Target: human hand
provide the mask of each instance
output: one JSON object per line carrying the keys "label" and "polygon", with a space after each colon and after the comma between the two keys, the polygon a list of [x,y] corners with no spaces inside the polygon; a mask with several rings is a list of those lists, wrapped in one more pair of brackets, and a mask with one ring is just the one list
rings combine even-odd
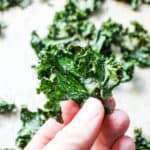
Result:
{"label": "human hand", "polygon": [[[94,98],[89,98],[80,110],[79,106],[75,102],[71,100],[61,103],[62,115],[64,122],[63,124],[58,123],[53,119],[49,119],[40,129],[25,149],[26,150],[135,150],[134,143],[132,139],[124,135],[129,125],[129,119],[125,112],[116,109],[113,113],[108,115],[104,117],[104,110],[103,106],[100,101]],[[114,109],[115,105],[114,100],[108,100],[108,105]]]}

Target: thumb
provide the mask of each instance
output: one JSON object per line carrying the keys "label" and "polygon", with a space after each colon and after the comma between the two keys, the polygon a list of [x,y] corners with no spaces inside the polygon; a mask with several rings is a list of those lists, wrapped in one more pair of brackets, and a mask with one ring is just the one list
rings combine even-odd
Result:
{"label": "thumb", "polygon": [[104,109],[102,103],[98,100],[94,98],[89,98],[86,102],[81,109],[70,123],[59,132],[57,133],[55,137],[44,149],[45,150],[51,150],[49,149],[58,150],[82,150],[86,150],[90,148],[94,142],[99,133],[100,128],[102,124],[104,116]]}

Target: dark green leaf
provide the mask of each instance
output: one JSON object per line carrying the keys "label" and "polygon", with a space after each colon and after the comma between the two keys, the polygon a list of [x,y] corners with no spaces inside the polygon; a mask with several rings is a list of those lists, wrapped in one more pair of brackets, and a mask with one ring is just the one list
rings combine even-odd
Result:
{"label": "dark green leaf", "polygon": [[33,112],[29,111],[26,107],[23,107],[21,110],[20,118],[22,122],[22,126],[20,130],[18,132],[18,136],[16,140],[17,147],[18,146],[22,148],[24,148],[31,139],[35,133],[36,133],[39,128],[45,121],[47,117],[46,118],[45,112],[44,112],[40,109],[35,112]]}
{"label": "dark green leaf", "polygon": [[0,98],[0,113],[6,113],[13,112],[16,108],[15,104],[11,104],[7,102]]}
{"label": "dark green leaf", "polygon": [[32,3],[32,0],[0,0],[0,11],[3,11],[11,7],[18,6],[23,7],[21,8],[26,8],[28,6]]}
{"label": "dark green leaf", "polygon": [[116,0],[118,1],[122,1],[126,3],[129,3],[131,6],[133,10],[138,10],[142,4],[150,4],[150,0]]}
{"label": "dark green leaf", "polygon": [[150,150],[150,139],[144,137],[143,132],[142,134],[142,129],[137,128],[137,129],[134,130],[134,136],[135,140],[136,150]]}

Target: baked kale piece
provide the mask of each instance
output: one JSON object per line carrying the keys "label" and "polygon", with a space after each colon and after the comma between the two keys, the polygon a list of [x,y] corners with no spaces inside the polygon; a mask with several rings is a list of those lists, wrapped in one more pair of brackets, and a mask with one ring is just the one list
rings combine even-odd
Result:
{"label": "baked kale piece", "polygon": [[62,100],[71,99],[76,100],[79,104],[88,97],[92,96],[104,98],[108,98],[108,95],[111,96],[111,91],[120,81],[122,77],[122,70],[120,63],[116,61],[114,55],[109,58],[110,59],[105,59],[102,55],[94,51],[89,48],[83,48],[79,46],[70,46],[65,49],[60,47],[54,46],[50,46],[43,54],[41,51],[40,60],[40,64],[37,68],[38,72],[38,77],[41,81],[40,83],[40,87],[38,88],[38,92],[44,92],[50,101],[54,100],[59,102]]}
{"label": "baked kale piece", "polygon": [[2,21],[0,21],[0,36],[4,35],[3,34],[3,30],[8,26]]}
{"label": "baked kale piece", "polygon": [[143,136],[142,129],[137,129],[139,128],[135,129],[134,134],[136,149],[137,150],[150,150],[150,139],[147,139]]}
{"label": "baked kale piece", "polygon": [[131,62],[132,60],[137,65],[141,67],[150,67],[150,33],[145,29],[144,29],[142,25],[135,21],[132,23],[134,30],[132,31],[127,30],[128,39],[131,41],[130,46],[129,44],[124,47],[124,51],[122,48],[122,50],[124,57],[126,60]]}
{"label": "baked kale piece", "polygon": [[96,10],[100,8],[102,3],[105,0],[85,0],[87,1],[83,0],[68,0],[67,4],[65,6],[64,10],[61,11],[56,13],[55,18],[54,20],[58,22],[58,21],[65,22],[71,22],[87,19],[91,13],[95,12]]}
{"label": "baked kale piece", "polygon": [[11,104],[7,102],[0,98],[0,113],[6,113],[13,112],[16,108],[15,104]]}
{"label": "baked kale piece", "polygon": [[118,1],[122,1],[128,3],[132,6],[132,9],[137,10],[138,10],[141,5],[144,4],[150,4],[150,0],[116,0]]}
{"label": "baked kale piece", "polygon": [[37,131],[39,128],[45,121],[47,117],[46,118],[46,113],[40,109],[39,108],[36,112],[32,112],[30,111],[25,107],[24,107],[21,109],[20,118],[22,122],[22,127],[18,132],[18,136],[16,140],[17,147],[18,145],[19,147],[24,148],[26,146],[33,136]]}
{"label": "baked kale piece", "polygon": [[0,0],[0,11],[3,11],[11,7],[18,6],[22,8],[26,8],[28,6],[32,3],[32,0]]}
{"label": "baked kale piece", "polygon": [[87,1],[83,0],[71,0],[71,1],[75,6],[76,7],[82,11],[88,14],[95,12],[98,8],[99,9],[104,0],[85,0]]}
{"label": "baked kale piece", "polygon": [[109,57],[111,53],[115,51],[116,55],[117,54],[116,49],[118,50],[121,56],[121,60],[126,62],[123,64],[127,63],[136,65],[143,68],[144,67],[150,67],[150,33],[139,23],[135,21],[131,22],[131,24],[133,27],[133,29],[125,28],[120,24],[115,22],[110,19],[107,20],[107,21],[103,23],[101,29],[97,31],[96,36],[94,43],[92,41],[92,46],[91,46],[93,49],[102,53],[106,56],[104,57]]}

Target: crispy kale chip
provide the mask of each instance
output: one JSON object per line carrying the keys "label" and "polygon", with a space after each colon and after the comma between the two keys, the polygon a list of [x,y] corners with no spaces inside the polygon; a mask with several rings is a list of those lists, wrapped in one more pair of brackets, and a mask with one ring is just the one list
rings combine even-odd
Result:
{"label": "crispy kale chip", "polygon": [[124,50],[122,50],[123,54],[124,54],[124,58],[128,61],[134,61],[138,66],[143,67],[150,67],[150,33],[145,29],[144,29],[142,25],[137,22],[133,21],[135,22],[132,22],[132,24],[134,28],[134,30],[132,31],[127,30],[128,40],[129,40],[133,43],[130,43],[130,47],[128,43],[128,46],[126,45]]}
{"label": "crispy kale chip", "polygon": [[88,97],[91,96],[106,98],[111,95],[111,90],[119,83],[122,76],[121,67],[120,63],[117,62],[114,56],[113,56],[108,59],[104,59],[103,55],[91,50],[90,48],[83,48],[79,46],[70,46],[65,49],[60,47],[54,46],[50,46],[47,50],[41,53],[39,57],[40,61],[40,65],[37,67],[39,80],[41,80],[40,85],[37,92],[44,92],[50,101],[54,100],[59,102],[59,101],[67,99],[73,99],[80,103]]}
{"label": "crispy kale chip", "polygon": [[92,43],[91,41],[91,45],[92,49],[96,51],[104,54],[106,56],[104,57],[109,57],[113,50],[113,46],[115,45],[116,46],[120,46],[118,47],[122,46],[120,45],[123,40],[124,35],[124,31],[125,31],[122,25],[118,23],[113,21],[110,19],[106,20],[108,21],[103,22],[100,29],[95,31],[95,35],[92,37],[94,37]]}
{"label": "crispy kale chip", "polygon": [[80,21],[88,18],[89,15],[94,12],[98,9],[99,9],[101,5],[104,0],[85,0],[87,1],[83,0],[68,0],[68,2],[65,6],[64,10],[57,13],[56,12],[55,18],[54,20],[58,22],[71,22]]}
{"label": "crispy kale chip", "polygon": [[8,26],[2,21],[0,21],[0,36],[4,35],[3,34],[3,30]]}
{"label": "crispy kale chip", "polygon": [[7,102],[0,98],[0,113],[6,113],[13,112],[16,108],[15,104],[11,104]]}
{"label": "crispy kale chip", "polygon": [[135,129],[134,134],[136,149],[137,150],[150,150],[150,139],[148,139],[143,136],[142,129],[137,129],[139,128]]}
{"label": "crispy kale chip", "polygon": [[36,112],[32,112],[30,111],[25,107],[24,106],[21,110],[20,118],[22,122],[22,127],[18,132],[18,136],[16,140],[17,147],[18,146],[22,148],[24,148],[31,139],[35,133],[36,133],[40,126],[44,123],[46,119],[46,115],[45,112],[40,109],[39,108]]}
{"label": "crispy kale chip", "polygon": [[[43,92],[47,96],[48,100],[45,106],[46,109],[50,109],[52,114],[57,118],[60,114],[59,103],[61,100],[72,99],[81,104],[82,104],[84,100],[90,96],[106,99],[112,95],[112,90],[122,82],[126,82],[132,79],[134,71],[134,66],[145,67],[149,67],[150,58],[149,40],[150,42],[149,33],[137,22],[133,22],[133,30],[124,27],[120,24],[109,19],[103,23],[100,29],[96,29],[95,25],[88,21],[88,17],[78,18],[82,13],[89,14],[77,6],[70,0],[63,11],[57,13],[54,19],[54,23],[49,28],[49,33],[45,38],[41,39],[35,31],[33,31],[31,44],[34,49],[39,59],[39,65],[35,67],[37,71],[38,77],[40,84],[39,88],[37,89],[38,93]],[[73,6],[74,9],[68,14],[68,10]],[[81,13],[78,17],[75,10]]]}
{"label": "crispy kale chip", "polygon": [[106,56],[104,57],[109,57],[111,53],[115,51],[116,55],[116,49],[121,52],[120,53],[121,57],[121,61],[126,62],[123,64],[127,65],[128,62],[131,66],[131,62],[132,63],[140,67],[150,67],[150,34],[146,29],[145,30],[141,24],[135,21],[131,22],[131,24],[133,27],[133,29],[132,30],[128,28],[123,28],[123,26],[121,24],[114,22],[110,19],[107,20],[107,21],[103,23],[101,29],[97,31],[94,41],[92,41],[92,49],[93,49],[102,53]]}
{"label": "crispy kale chip", "polygon": [[18,6],[22,8],[26,8],[28,6],[32,3],[32,0],[0,0],[0,11],[3,11],[11,7]]}
{"label": "crispy kale chip", "polygon": [[150,4],[150,0],[116,0],[118,1],[122,1],[130,4],[131,5],[133,10],[138,10],[139,8],[142,4]]}
{"label": "crispy kale chip", "polygon": [[75,6],[76,7],[82,11],[88,14],[92,13],[98,9],[99,9],[101,5],[104,0],[85,0],[87,1],[83,0],[71,0],[71,1]]}

